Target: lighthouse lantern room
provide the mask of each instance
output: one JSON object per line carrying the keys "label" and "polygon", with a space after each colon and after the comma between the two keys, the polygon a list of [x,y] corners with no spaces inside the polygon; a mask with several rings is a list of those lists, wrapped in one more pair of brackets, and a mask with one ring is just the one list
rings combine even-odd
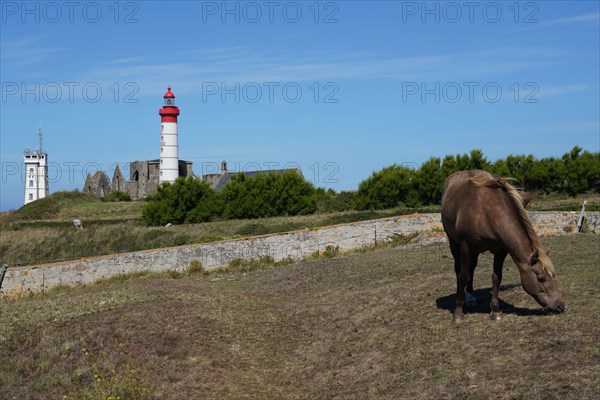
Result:
{"label": "lighthouse lantern room", "polygon": [[178,144],[178,137],[177,118],[179,114],[179,109],[175,104],[175,97],[171,90],[170,86],[164,96],[164,106],[158,111],[161,118],[161,131],[160,152],[159,183],[168,182],[173,183],[179,175]]}

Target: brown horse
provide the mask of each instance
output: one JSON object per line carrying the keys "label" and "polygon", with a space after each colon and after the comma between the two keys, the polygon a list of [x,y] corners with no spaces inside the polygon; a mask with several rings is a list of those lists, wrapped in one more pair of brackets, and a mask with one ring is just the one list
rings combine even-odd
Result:
{"label": "brown horse", "polygon": [[547,252],[542,249],[539,240],[525,209],[527,201],[513,186],[508,183],[509,179],[496,177],[484,171],[474,170],[457,172],[448,177],[444,183],[442,193],[442,222],[450,243],[450,247],[455,261],[455,270],[457,278],[457,297],[453,320],[458,321],[464,318],[463,306],[465,301],[465,292],[473,292],[473,273],[476,266],[479,254],[489,250],[494,256],[492,281],[493,283],[490,318],[496,320],[501,318],[498,293],[502,277],[502,269],[505,258],[509,253],[519,270],[522,286],[540,305],[554,312],[562,312],[567,308],[555,280],[554,269]]}

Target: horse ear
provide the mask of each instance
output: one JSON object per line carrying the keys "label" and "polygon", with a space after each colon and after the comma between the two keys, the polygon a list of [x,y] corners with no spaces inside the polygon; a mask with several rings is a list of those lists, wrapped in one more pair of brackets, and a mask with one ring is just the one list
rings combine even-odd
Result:
{"label": "horse ear", "polygon": [[539,251],[535,249],[530,257],[529,264],[532,265],[536,264],[538,262],[539,258]]}

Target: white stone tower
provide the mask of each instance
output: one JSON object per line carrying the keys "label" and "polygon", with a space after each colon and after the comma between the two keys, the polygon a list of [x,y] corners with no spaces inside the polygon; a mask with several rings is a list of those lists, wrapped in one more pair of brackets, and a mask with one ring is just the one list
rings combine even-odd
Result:
{"label": "white stone tower", "polygon": [[48,179],[48,155],[43,149],[43,137],[42,130],[40,127],[39,132],[39,147],[37,151],[32,151],[29,149],[25,149],[24,153],[25,173],[25,179],[24,204],[43,198],[47,195],[49,190]]}
{"label": "white stone tower", "polygon": [[179,174],[178,145],[178,135],[177,118],[180,112],[174,101],[175,97],[169,86],[167,91],[164,96],[164,106],[158,111],[161,118],[161,134],[160,157],[160,162],[159,183],[168,182],[172,183],[178,178]]}

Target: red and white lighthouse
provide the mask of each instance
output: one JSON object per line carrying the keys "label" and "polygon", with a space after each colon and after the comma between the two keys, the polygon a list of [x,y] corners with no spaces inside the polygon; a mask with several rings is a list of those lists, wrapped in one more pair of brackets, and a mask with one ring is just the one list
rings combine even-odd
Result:
{"label": "red and white lighthouse", "polygon": [[175,106],[175,97],[169,86],[167,91],[164,96],[164,106],[158,111],[161,118],[161,133],[160,156],[160,164],[159,183],[165,182],[169,182],[173,183],[179,176],[178,143],[178,135],[177,118],[180,113],[178,107]]}

